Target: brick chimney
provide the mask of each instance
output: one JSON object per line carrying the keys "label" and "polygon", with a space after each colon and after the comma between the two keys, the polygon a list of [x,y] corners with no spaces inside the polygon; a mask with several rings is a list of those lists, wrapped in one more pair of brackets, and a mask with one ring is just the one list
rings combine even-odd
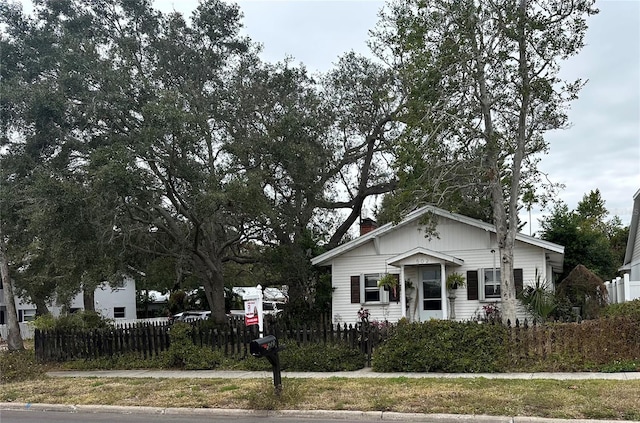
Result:
{"label": "brick chimney", "polygon": [[368,218],[364,218],[360,220],[360,236],[364,235],[369,232],[370,232],[378,227],[376,221],[372,219]]}

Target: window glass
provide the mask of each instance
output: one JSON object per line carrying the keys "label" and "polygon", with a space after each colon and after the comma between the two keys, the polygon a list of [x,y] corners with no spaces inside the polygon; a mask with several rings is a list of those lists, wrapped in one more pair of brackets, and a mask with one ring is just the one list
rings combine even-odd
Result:
{"label": "window glass", "polygon": [[500,298],[500,269],[484,269],[484,298]]}
{"label": "window glass", "polygon": [[125,318],[125,307],[114,307],[114,318]]}
{"label": "window glass", "polygon": [[365,275],[365,299],[364,297],[365,302],[376,302],[380,301],[380,289],[378,286],[379,276],[378,274],[372,275]]}
{"label": "window glass", "polygon": [[28,321],[32,321],[35,319],[36,315],[36,310],[34,309],[30,309],[28,310],[23,310],[23,316],[22,321],[26,322]]}

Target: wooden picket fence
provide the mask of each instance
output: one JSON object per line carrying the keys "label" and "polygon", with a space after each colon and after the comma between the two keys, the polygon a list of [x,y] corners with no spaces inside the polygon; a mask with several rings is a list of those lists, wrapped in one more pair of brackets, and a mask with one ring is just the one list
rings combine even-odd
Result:
{"label": "wooden picket fence", "polygon": [[[551,359],[558,356],[575,358],[576,362],[608,363],[616,359],[632,359],[640,356],[640,329],[636,322],[623,319],[601,319],[590,321],[567,323],[562,322],[538,324],[526,322],[518,322],[508,329],[510,339],[509,360],[514,364],[524,365]],[[35,331],[35,357],[41,362],[74,360],[79,359],[90,360],[132,353],[144,359],[156,357],[169,348],[171,325],[167,322],[148,322],[133,324],[127,324],[107,329],[87,331]],[[282,345],[319,343],[317,344],[340,343],[360,350],[365,356],[369,367],[375,349],[388,336],[391,326],[376,324],[337,325],[321,320],[314,324],[285,324],[279,321],[265,322],[264,334],[274,334]],[[232,319],[226,328],[221,329],[199,322],[192,323],[191,337],[194,344],[222,351],[226,356],[239,359],[249,356],[249,343],[259,337],[257,326],[245,326],[242,319]]]}
{"label": "wooden picket fence", "polygon": [[[155,357],[169,348],[171,324],[167,322],[143,323],[119,325],[111,328],[87,331],[36,330],[34,340],[36,357],[40,362],[63,361],[82,359],[88,360],[130,353],[134,353],[145,359]],[[337,325],[320,322],[315,325],[289,325],[265,322],[264,333],[275,335],[281,344],[294,343],[299,345],[313,343],[343,343],[366,354],[368,365],[375,348],[384,338],[386,331],[375,325]],[[193,322],[191,334],[194,345],[205,346],[222,351],[228,357],[243,358],[249,355],[249,343],[259,337],[257,326],[245,326],[242,319],[231,319],[228,326],[223,329],[213,327],[202,322]]]}

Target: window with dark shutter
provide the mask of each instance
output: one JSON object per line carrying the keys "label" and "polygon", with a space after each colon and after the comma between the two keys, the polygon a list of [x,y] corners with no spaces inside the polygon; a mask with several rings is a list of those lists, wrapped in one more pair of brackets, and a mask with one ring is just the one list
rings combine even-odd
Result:
{"label": "window with dark shutter", "polygon": [[350,286],[351,294],[351,303],[360,303],[360,276],[351,276],[351,282]]}
{"label": "window with dark shutter", "polygon": [[479,294],[479,289],[478,285],[479,281],[478,275],[478,271],[467,271],[467,300],[479,300],[478,292]]}

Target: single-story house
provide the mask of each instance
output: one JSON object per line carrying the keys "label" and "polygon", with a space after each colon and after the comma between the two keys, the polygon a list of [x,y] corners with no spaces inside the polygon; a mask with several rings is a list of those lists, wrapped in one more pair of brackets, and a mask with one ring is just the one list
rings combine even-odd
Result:
{"label": "single-story house", "polygon": [[640,281],[640,208],[640,190],[638,190],[633,197],[633,210],[629,230],[629,235],[627,243],[623,265],[619,270],[626,274],[629,274],[629,279],[635,281]]}
{"label": "single-story house", "polygon": [[609,294],[609,301],[612,303],[621,303],[640,299],[640,189],[633,195],[633,208],[625,254],[623,265],[619,270],[623,276],[606,283]]}
{"label": "single-story house", "polygon": [[[370,320],[395,322],[404,317],[411,321],[423,321],[431,319],[445,319],[468,320],[483,316],[483,306],[500,306],[500,260],[494,225],[432,206],[425,206],[409,214],[398,224],[389,223],[379,227],[370,219],[362,219],[360,236],[312,259],[312,265],[330,267],[333,286],[332,309],[334,323],[355,323],[359,321],[358,312],[362,307],[368,310]],[[518,232],[514,250],[514,275],[516,286],[532,285],[538,276],[552,282],[554,274],[561,274],[565,247]],[[453,291],[446,290],[446,277],[453,273],[464,276],[465,286]],[[397,290],[378,286],[378,280],[388,273],[398,279]],[[433,234],[428,233],[423,219],[428,213],[430,217],[429,226],[436,228]],[[527,317],[525,309],[519,306],[518,318]],[[456,293],[453,302],[449,297]]]}
{"label": "single-story house", "polygon": [[[136,288],[135,281],[129,277],[125,277],[121,285],[118,287],[113,288],[106,283],[99,286],[94,293],[94,304],[95,310],[105,317],[113,319],[136,319]],[[27,322],[33,320],[36,314],[36,307],[35,305],[16,296],[15,301],[18,320],[19,323]],[[81,291],[71,302],[70,309],[72,312],[84,309],[83,295]],[[6,309],[2,287],[0,284],[0,325],[6,324]],[[54,316],[60,315],[62,310],[57,304],[48,304],[49,309]]]}

